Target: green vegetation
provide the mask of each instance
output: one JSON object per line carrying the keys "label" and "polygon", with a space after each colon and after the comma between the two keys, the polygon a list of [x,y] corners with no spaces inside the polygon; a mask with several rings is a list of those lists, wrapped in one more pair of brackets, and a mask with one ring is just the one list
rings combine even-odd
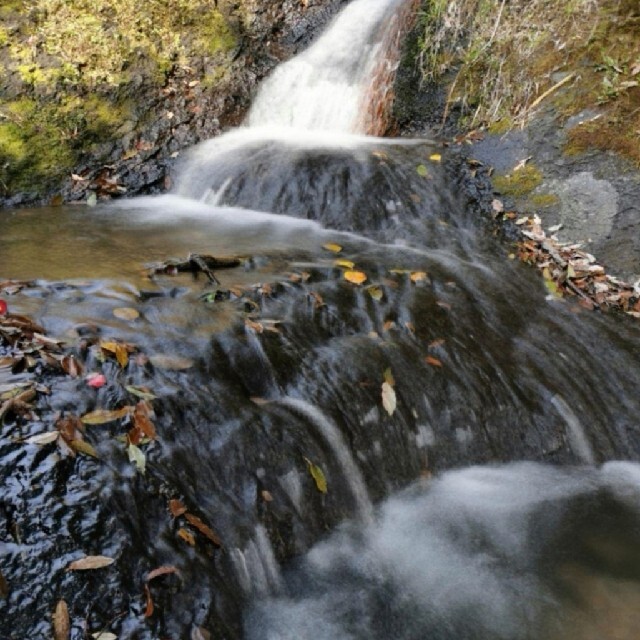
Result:
{"label": "green vegetation", "polygon": [[[570,135],[567,152],[577,153],[593,147],[618,151],[640,164],[640,147],[637,133],[640,127],[640,52],[637,46],[640,23],[640,4],[635,0],[571,0],[562,3],[537,0],[427,0],[422,18],[424,33],[419,58],[425,79],[439,79],[450,73],[448,108],[454,103],[460,106],[464,115],[462,125],[467,128],[486,127],[496,134],[525,123],[540,105],[552,104],[564,119],[591,107],[598,106],[600,117],[575,128]],[[570,87],[571,91],[563,92],[562,87]]]}
{"label": "green vegetation", "polygon": [[24,191],[44,193],[73,167],[83,150],[112,139],[122,124],[130,119],[151,121],[160,115],[142,112],[149,106],[140,105],[134,115],[133,97],[140,96],[140,81],[147,93],[162,89],[174,71],[192,74],[193,68],[206,69],[207,74],[198,79],[210,86],[223,79],[230,54],[237,44],[236,32],[212,0],[148,0],[142,3],[132,0],[33,0],[26,2],[3,0],[0,10],[0,69],[3,75],[0,90],[0,195]]}
{"label": "green vegetation", "polygon": [[527,165],[506,175],[498,175],[494,176],[493,181],[494,187],[502,194],[516,198],[529,194],[542,183],[543,176],[539,169],[533,164],[527,164]]}

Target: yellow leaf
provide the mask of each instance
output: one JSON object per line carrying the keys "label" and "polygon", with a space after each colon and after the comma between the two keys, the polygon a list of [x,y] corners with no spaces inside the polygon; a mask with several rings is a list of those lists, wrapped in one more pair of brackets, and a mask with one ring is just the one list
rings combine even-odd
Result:
{"label": "yellow leaf", "polygon": [[133,444],[129,444],[127,450],[128,457],[130,462],[134,463],[138,471],[143,475],[144,475],[146,468],[146,458],[144,452],[140,448]]}
{"label": "yellow leaf", "polygon": [[354,284],[359,285],[363,283],[367,280],[367,276],[364,272],[356,271],[349,270],[344,272],[343,275],[344,279]]}
{"label": "yellow leaf", "polygon": [[98,458],[97,452],[93,446],[87,442],[83,440],[76,439],[69,442],[70,447],[74,450],[79,453],[83,453],[86,455],[96,458]]}
{"label": "yellow leaf", "polygon": [[112,312],[114,316],[120,319],[131,321],[135,320],[139,318],[140,314],[136,309],[128,307],[120,307],[118,308],[114,308]]}
{"label": "yellow leaf", "polygon": [[128,415],[132,407],[127,406],[120,409],[114,410],[109,410],[99,409],[89,413],[81,417],[81,421],[85,424],[92,425],[99,425],[118,420]]}
{"label": "yellow leaf", "polygon": [[336,260],[334,261],[334,265],[338,267],[342,267],[348,269],[353,269],[355,265],[355,263],[351,261],[347,260],[339,259],[341,260]]}
{"label": "yellow leaf", "polygon": [[316,484],[317,489],[322,493],[327,493],[327,483],[326,478],[321,468],[313,463],[309,459],[305,457],[305,460],[308,466],[309,473],[313,478]]}
{"label": "yellow leaf", "polygon": [[441,162],[441,154],[435,153],[428,158],[432,161],[435,162]]}
{"label": "yellow leaf", "polygon": [[384,408],[390,416],[395,412],[397,404],[397,400],[395,391],[391,385],[386,381],[382,385],[382,403]]}
{"label": "yellow leaf", "polygon": [[334,243],[328,243],[323,245],[323,248],[334,253],[338,253],[342,251],[342,246],[339,245]]}
{"label": "yellow leaf", "polygon": [[86,570],[100,569],[111,565],[114,561],[114,559],[106,556],[85,556],[85,557],[72,562],[67,566],[67,571]]}
{"label": "yellow leaf", "polygon": [[384,381],[388,383],[391,387],[395,386],[395,380],[392,373],[391,368],[387,368],[384,372],[383,377],[384,377]]}
{"label": "yellow leaf", "polygon": [[190,532],[184,528],[180,528],[177,532],[178,537],[179,537],[185,542],[189,545],[193,547],[196,543],[195,536]]}
{"label": "yellow leaf", "polygon": [[418,272],[411,272],[410,278],[413,283],[423,282],[428,280],[428,276],[426,272],[416,271]]}
{"label": "yellow leaf", "polygon": [[374,285],[367,288],[367,291],[369,294],[375,301],[380,302],[383,298],[384,294],[383,290],[380,286]]}

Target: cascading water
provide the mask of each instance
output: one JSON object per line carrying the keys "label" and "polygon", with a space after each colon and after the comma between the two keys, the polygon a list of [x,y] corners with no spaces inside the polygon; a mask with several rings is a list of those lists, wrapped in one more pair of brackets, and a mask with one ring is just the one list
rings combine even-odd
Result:
{"label": "cascading water", "polygon": [[[77,359],[107,375],[109,385],[97,392],[80,380],[53,378],[50,398],[41,401],[42,422],[1,425],[0,568],[12,591],[0,604],[0,640],[50,637],[50,613],[60,597],[69,603],[76,638],[107,629],[119,638],[331,639],[390,638],[568,640],[636,638],[640,575],[638,552],[640,469],[634,462],[640,454],[639,329],[624,318],[599,318],[563,300],[550,300],[529,268],[509,261],[484,227],[473,199],[493,197],[477,182],[472,195],[461,162],[429,141],[372,138],[367,97],[387,94],[380,84],[395,67],[386,57],[415,2],[397,0],[354,0],[315,47],[275,73],[262,89],[245,126],[189,152],[173,195],[127,201],[93,210],[57,210],[53,231],[51,212],[23,211],[1,220],[0,276],[43,279],[10,300],[11,309],[35,316],[52,334],[87,343],[95,333],[136,344],[140,352],[124,369],[79,345]],[[23,441],[53,422],[56,411],[74,414],[132,404],[131,384],[152,391],[158,440],[145,446],[147,475],[141,476],[125,455],[119,423],[87,430],[100,458],[58,459],[55,451]],[[136,276],[140,263],[190,252],[240,255],[243,267],[219,273],[221,288],[160,275],[152,283]],[[63,571],[80,553],[111,555],[117,562],[100,573]],[[175,499],[217,532],[223,547],[215,550],[185,518],[167,507]],[[517,460],[556,463],[474,467],[431,477],[453,467]],[[167,564],[180,571],[146,583],[148,571]],[[112,314],[123,306],[136,308],[141,317],[129,322]],[[393,407],[381,400],[383,382],[393,389]],[[319,539],[342,522],[341,530],[304,556]],[[346,270],[367,276],[362,286],[345,279]],[[146,617],[145,588],[153,595],[154,613]],[[327,243],[341,245],[337,254],[322,247]]]}

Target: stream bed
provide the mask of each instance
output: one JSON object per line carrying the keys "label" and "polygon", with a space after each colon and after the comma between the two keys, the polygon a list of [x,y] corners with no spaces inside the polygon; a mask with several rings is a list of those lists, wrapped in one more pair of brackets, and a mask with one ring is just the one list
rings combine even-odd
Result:
{"label": "stream bed", "polygon": [[[62,598],[68,606],[73,640],[113,633],[117,638],[334,639],[390,638],[567,640],[635,638],[640,598],[640,395],[640,329],[631,317],[604,316],[548,294],[533,269],[510,258],[483,213],[493,194],[459,154],[428,141],[365,137],[357,124],[326,119],[268,123],[268,109],[257,108],[248,125],[199,146],[186,157],[171,195],[76,207],[14,211],[0,217],[0,278],[31,281],[7,300],[10,313],[29,315],[82,364],[81,375],[60,375],[44,365],[16,373],[0,367],[0,386],[43,379],[50,391],[38,394],[33,419],[6,415],[0,431],[0,571],[7,586],[0,602],[0,639],[51,638],[52,613]],[[401,2],[379,0],[380,13],[354,0],[327,34],[344,42],[347,29],[364,29],[373,56]],[[216,271],[217,285],[200,273],[152,273],[143,266],[193,254],[238,257],[238,266]],[[37,440],[71,417],[85,419],[84,436],[96,455],[72,455],[55,441]],[[70,564],[86,556],[103,556],[113,561],[99,569],[69,570]],[[153,425],[131,450],[131,430],[142,412]],[[350,99],[344,87],[363,83],[338,76],[342,101]],[[90,373],[105,376],[99,387],[86,383]],[[96,421],[96,411],[111,411],[111,418]],[[257,105],[276,103],[258,96]]]}

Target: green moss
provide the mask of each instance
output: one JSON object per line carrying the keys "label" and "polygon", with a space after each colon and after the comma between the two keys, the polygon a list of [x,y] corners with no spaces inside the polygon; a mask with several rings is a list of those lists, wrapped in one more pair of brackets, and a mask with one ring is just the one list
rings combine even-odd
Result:
{"label": "green moss", "polygon": [[5,28],[0,26],[0,47],[5,45],[8,43],[9,39],[9,35],[6,29]]}
{"label": "green moss", "polygon": [[557,195],[548,193],[541,193],[530,196],[530,200],[531,205],[535,208],[546,208],[554,206],[559,203],[559,199]]}
{"label": "green moss", "polygon": [[508,132],[513,128],[514,124],[512,119],[508,117],[504,117],[492,123],[491,123],[488,129],[489,133],[496,135],[501,135]]}
{"label": "green moss", "polygon": [[543,177],[539,169],[534,164],[529,164],[521,169],[510,174],[502,175],[495,175],[492,180],[494,188],[503,195],[510,196],[516,198],[529,194],[542,183]]}

